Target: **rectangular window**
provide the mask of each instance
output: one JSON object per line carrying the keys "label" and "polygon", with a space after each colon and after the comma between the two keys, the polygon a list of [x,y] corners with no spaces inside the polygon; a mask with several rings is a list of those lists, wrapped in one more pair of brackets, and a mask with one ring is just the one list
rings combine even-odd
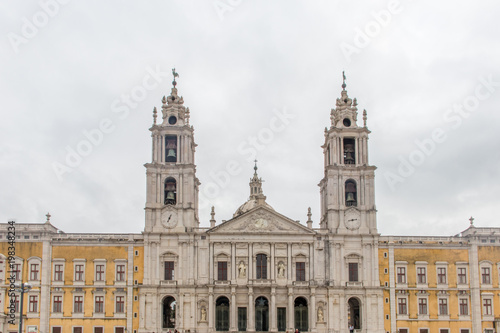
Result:
{"label": "rectangular window", "polygon": [[406,267],[397,267],[397,283],[404,284],[406,283]]}
{"label": "rectangular window", "polygon": [[115,333],[124,333],[124,328],[122,327],[115,327]]}
{"label": "rectangular window", "polygon": [[54,267],[54,281],[63,281],[63,265],[61,264],[55,264]]}
{"label": "rectangular window", "polygon": [[406,328],[400,328],[399,331],[399,333],[408,333],[408,329]]}
{"label": "rectangular window", "polygon": [[116,266],[116,281],[125,281],[125,265],[121,264]]}
{"label": "rectangular window", "polygon": [[21,264],[13,264],[11,272],[12,274],[15,278],[15,280],[20,280],[21,278]]}
{"label": "rectangular window", "polygon": [[84,279],[84,265],[82,264],[78,264],[76,265],[75,266],[75,281],[83,281]]}
{"label": "rectangular window", "polygon": [[165,280],[174,280],[174,262],[172,261],[165,261],[164,264],[164,272]]}
{"label": "rectangular window", "polygon": [[104,311],[104,296],[96,296],[95,299],[95,313],[103,313]]}
{"label": "rectangular window", "polygon": [[427,299],[425,298],[420,298],[419,297],[418,302],[419,315],[427,315]]}
{"label": "rectangular window", "polygon": [[469,329],[460,329],[460,333],[469,333]]}
{"label": "rectangular window", "polygon": [[19,295],[14,295],[14,302],[15,306],[14,308],[16,313],[19,312]]}
{"label": "rectangular window", "polygon": [[459,311],[460,315],[464,316],[469,315],[468,310],[468,299],[466,298],[460,298],[459,301]]}
{"label": "rectangular window", "polygon": [[83,311],[83,296],[75,296],[74,299],[74,307],[73,312],[76,313],[82,313]]}
{"label": "rectangular window", "polygon": [[438,284],[445,284],[447,283],[446,274],[446,268],[442,267],[438,267],[440,268],[437,268],[438,274]]}
{"label": "rectangular window", "polygon": [[39,280],[39,264],[30,264],[30,279],[31,281],[35,281]]}
{"label": "rectangular window", "polygon": [[103,333],[103,327],[94,327],[94,333]]}
{"label": "rectangular window", "polygon": [[267,279],[267,256],[264,254],[258,254],[256,257],[256,278],[259,279]]}
{"label": "rectangular window", "polygon": [[445,298],[441,298],[438,300],[439,308],[439,315],[448,315],[448,300]]}
{"label": "rectangular window", "polygon": [[123,296],[117,296],[116,299],[116,303],[115,312],[118,313],[124,313],[124,301],[125,297]]}
{"label": "rectangular window", "polygon": [[38,310],[38,296],[29,296],[29,312],[37,312]]}
{"label": "rectangular window", "polygon": [[482,284],[491,284],[490,273],[490,267],[483,267],[482,266],[481,271]]}
{"label": "rectangular window", "polygon": [[419,333],[429,333],[429,330],[426,328],[420,328],[419,331]]}
{"label": "rectangular window", "polygon": [[73,327],[73,333],[82,333],[83,330],[82,327]]}
{"label": "rectangular window", "polygon": [[95,266],[96,270],[95,275],[95,281],[104,281],[105,277],[105,268],[103,264],[99,264]]}
{"label": "rectangular window", "polygon": [[61,313],[62,311],[62,296],[54,296],[53,299],[53,312],[56,313]]}
{"label": "rectangular window", "polygon": [[417,267],[417,283],[421,284],[425,284],[427,283],[426,278],[426,267]]}
{"label": "rectangular window", "polygon": [[458,270],[458,284],[467,284],[467,275],[466,268],[464,267],[459,267]]}
{"label": "rectangular window", "polygon": [[405,298],[398,298],[398,314],[401,315],[406,315],[407,313],[407,299]]}
{"label": "rectangular window", "polygon": [[278,307],[277,310],[277,317],[278,331],[281,332],[285,332],[286,330],[286,308],[282,307]]}
{"label": "rectangular window", "polygon": [[225,281],[227,280],[227,262],[219,262],[217,263],[218,269],[218,280]]}
{"label": "rectangular window", "polygon": [[52,327],[52,333],[61,333],[62,331],[61,327]]}
{"label": "rectangular window", "polygon": [[245,307],[238,307],[238,331],[246,331],[247,325],[247,308]]}
{"label": "rectangular window", "polygon": [[296,281],[305,281],[305,262],[296,262]]}
{"label": "rectangular window", "polygon": [[358,281],[358,263],[349,263],[348,269],[350,270],[348,272],[349,276],[349,281],[354,282]]}
{"label": "rectangular window", "polygon": [[449,329],[441,329],[440,328],[439,333],[449,333],[448,330]]}
{"label": "rectangular window", "polygon": [[484,299],[483,302],[483,315],[492,315],[492,300],[490,299]]}

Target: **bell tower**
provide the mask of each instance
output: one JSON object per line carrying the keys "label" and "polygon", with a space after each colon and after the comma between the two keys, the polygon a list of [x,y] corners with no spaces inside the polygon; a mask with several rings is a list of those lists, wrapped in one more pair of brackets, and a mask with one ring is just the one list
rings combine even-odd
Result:
{"label": "bell tower", "polygon": [[145,232],[182,232],[199,226],[198,211],[198,203],[199,181],[196,177],[196,168],[194,162],[195,145],[194,138],[194,128],[189,123],[189,109],[184,106],[183,98],[178,95],[176,78],[180,76],[172,69],[174,78],[170,96],[162,98],[161,121],[157,122],[158,113],[155,106],[153,113],[153,126],[149,129],[152,133],[152,162],[145,164],[147,177],[146,214]]}
{"label": "bell tower", "polygon": [[320,224],[321,228],[326,229],[333,233],[342,234],[377,234],[376,213],[374,197],[374,172],[376,167],[368,165],[368,137],[370,132],[366,125],[366,110],[363,111],[363,127],[357,125],[358,112],[356,99],[349,98],[346,89],[345,76],[343,72],[343,81],[341,95],[336,101],[336,107],[331,110],[331,125],[329,129],[325,127],[325,142],[323,146],[324,160],[324,178],[320,181],[321,211],[321,219]]}

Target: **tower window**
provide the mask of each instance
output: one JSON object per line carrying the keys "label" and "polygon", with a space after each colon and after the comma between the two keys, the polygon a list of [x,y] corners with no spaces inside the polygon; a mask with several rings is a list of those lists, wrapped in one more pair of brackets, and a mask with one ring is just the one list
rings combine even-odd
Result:
{"label": "tower window", "polygon": [[176,203],[176,181],[173,177],[168,177],[165,181],[165,195],[164,204],[167,205],[175,205]]}
{"label": "tower window", "polygon": [[351,120],[348,118],[344,118],[343,121],[343,125],[346,127],[350,127],[351,125]]}
{"label": "tower window", "polygon": [[344,138],[344,164],[349,165],[354,165],[355,163],[355,142],[353,138]]}
{"label": "tower window", "polygon": [[170,116],[168,120],[169,124],[171,125],[175,125],[177,121],[177,118],[174,116]]}
{"label": "tower window", "polygon": [[168,162],[177,162],[177,137],[175,136],[166,136],[165,139],[165,157],[166,155],[165,161]]}
{"label": "tower window", "polygon": [[357,206],[357,198],[356,183],[352,180],[347,180],[345,184],[345,196],[346,206]]}

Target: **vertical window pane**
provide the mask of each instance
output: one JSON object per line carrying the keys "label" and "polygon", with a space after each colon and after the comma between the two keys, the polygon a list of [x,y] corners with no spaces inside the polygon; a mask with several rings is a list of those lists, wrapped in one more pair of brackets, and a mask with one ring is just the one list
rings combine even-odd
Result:
{"label": "vertical window pane", "polygon": [[349,281],[353,282],[358,281],[358,263],[349,263]]}

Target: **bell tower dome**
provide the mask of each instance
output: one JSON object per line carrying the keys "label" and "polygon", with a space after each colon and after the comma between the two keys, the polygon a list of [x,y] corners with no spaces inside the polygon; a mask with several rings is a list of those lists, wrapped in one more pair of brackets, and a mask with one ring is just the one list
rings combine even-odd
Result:
{"label": "bell tower dome", "polygon": [[189,228],[198,227],[199,223],[198,212],[198,203],[199,181],[196,177],[196,167],[194,163],[195,144],[194,139],[194,128],[189,123],[189,108],[185,108],[183,97],[178,95],[176,78],[180,77],[174,68],[172,71],[174,78],[170,95],[162,98],[161,117],[161,122],[157,122],[158,113],[156,107],[153,110],[153,126],[149,129],[152,133],[152,162],[145,164],[147,177],[146,216],[145,232],[185,231]]}
{"label": "bell tower dome", "polygon": [[347,234],[377,234],[376,213],[374,198],[374,172],[376,167],[368,165],[368,137],[370,132],[366,125],[366,110],[363,111],[363,126],[357,126],[358,117],[357,100],[349,97],[346,90],[345,76],[343,72],[343,81],[341,95],[336,101],[336,107],[331,110],[331,124],[329,129],[325,127],[325,142],[323,146],[324,160],[324,177],[319,184],[321,196],[321,217],[320,226],[334,233]]}

